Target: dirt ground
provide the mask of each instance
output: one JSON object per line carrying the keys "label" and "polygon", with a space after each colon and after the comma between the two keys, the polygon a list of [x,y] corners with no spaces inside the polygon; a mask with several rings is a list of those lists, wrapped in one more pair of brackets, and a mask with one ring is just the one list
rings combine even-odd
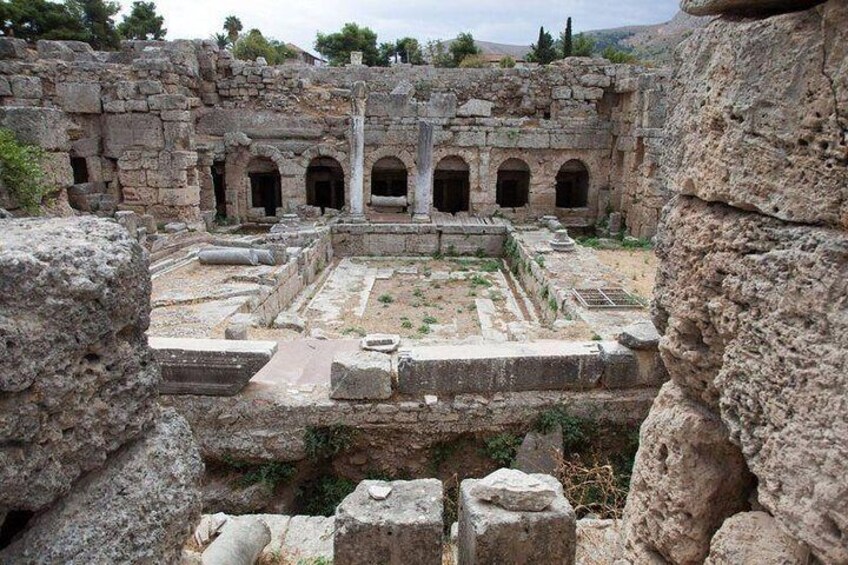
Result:
{"label": "dirt ground", "polygon": [[609,250],[599,249],[594,251],[599,261],[605,265],[616,270],[628,283],[628,289],[645,299],[650,300],[653,295],[653,290],[655,285],[658,260],[652,249],[631,249]]}

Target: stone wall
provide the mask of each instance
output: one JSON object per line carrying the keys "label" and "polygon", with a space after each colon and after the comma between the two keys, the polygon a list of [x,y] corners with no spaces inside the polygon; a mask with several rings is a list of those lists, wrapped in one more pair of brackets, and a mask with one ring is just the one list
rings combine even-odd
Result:
{"label": "stone wall", "polygon": [[[713,548],[712,562],[743,562],[742,554],[728,556],[729,548],[748,551],[734,536],[747,518],[724,520],[747,510],[762,510],[775,519],[770,539],[796,542],[824,563],[848,562],[846,507],[848,500],[848,455],[845,450],[848,359],[848,233],[848,147],[848,4],[832,0],[805,11],[775,15],[717,19],[683,45],[667,133],[674,141],[664,159],[675,195],[664,212],[658,248],[661,264],[655,299],[655,322],[664,335],[659,346],[672,380],[664,387],[643,428],[625,520],[629,558],[638,563],[700,563]],[[796,556],[789,563],[805,563],[792,547],[772,551]],[[712,538],[724,521],[723,535]]]}
{"label": "stone wall", "polygon": [[[420,164],[415,160],[419,121],[424,120],[434,125],[433,164],[448,156],[462,160],[469,169],[470,213],[487,215],[498,213],[519,218],[555,213],[573,225],[590,225],[615,210],[622,210],[634,236],[652,236],[666,191],[655,164],[665,113],[666,72],[576,57],[554,65],[530,69],[441,69],[411,66],[322,68],[288,65],[274,67],[236,60],[209,42],[126,42],[119,53],[97,53],[75,42],[39,41],[35,48],[19,40],[5,38],[0,63],[0,124],[49,149],[50,180],[77,210],[111,213],[117,208],[197,222],[206,211],[244,220],[269,220],[263,208],[254,203],[248,173],[259,169],[279,173],[281,201],[274,217],[307,204],[306,173],[313,159],[335,160],[345,178],[345,204],[351,204],[351,88],[362,80],[368,92],[364,105],[364,203],[370,207],[372,166],[383,157],[396,157],[408,173],[407,205],[415,203],[414,185]],[[528,205],[522,208],[499,208],[495,188],[499,168],[508,158],[523,161],[530,173]],[[556,176],[562,164],[579,159],[589,172],[587,205],[571,208],[555,206]]]}
{"label": "stone wall", "polygon": [[0,522],[10,543],[0,548],[0,561],[13,563],[172,562],[178,555],[187,526],[199,516],[200,506],[197,484],[204,468],[186,422],[172,410],[157,406],[158,368],[147,345],[145,333],[149,320],[150,281],[144,251],[123,227],[112,221],[86,217],[80,220],[0,220],[0,406]]}

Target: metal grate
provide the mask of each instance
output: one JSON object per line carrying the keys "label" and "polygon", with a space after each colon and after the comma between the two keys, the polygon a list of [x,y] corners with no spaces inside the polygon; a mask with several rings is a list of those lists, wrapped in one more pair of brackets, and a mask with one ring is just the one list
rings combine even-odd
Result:
{"label": "metal grate", "polygon": [[573,289],[573,293],[581,305],[590,309],[608,309],[643,308],[643,306],[637,298],[621,288],[593,288],[589,289]]}

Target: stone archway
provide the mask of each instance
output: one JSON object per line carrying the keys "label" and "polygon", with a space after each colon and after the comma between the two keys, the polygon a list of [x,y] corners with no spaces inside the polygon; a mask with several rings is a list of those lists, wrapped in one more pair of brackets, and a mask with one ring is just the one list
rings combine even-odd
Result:
{"label": "stone archway", "polygon": [[556,177],[556,208],[584,208],[588,206],[590,179],[589,172],[585,165],[581,160],[573,159],[562,165]]}
{"label": "stone archway", "polygon": [[502,163],[497,170],[496,191],[496,203],[502,208],[521,208],[528,204],[529,198],[530,179],[531,177],[529,165],[523,160],[515,158],[509,158]]}
{"label": "stone archway", "polygon": [[470,210],[470,167],[465,160],[457,156],[448,156],[441,159],[435,167],[433,179],[433,204],[435,209],[439,211],[453,214]]}

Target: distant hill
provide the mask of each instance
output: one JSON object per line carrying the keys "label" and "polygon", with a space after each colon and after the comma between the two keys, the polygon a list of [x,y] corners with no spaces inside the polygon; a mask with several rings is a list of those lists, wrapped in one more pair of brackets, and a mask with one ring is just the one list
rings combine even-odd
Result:
{"label": "distant hill", "polygon": [[[713,18],[692,16],[679,11],[672,20],[664,23],[649,25],[628,26],[616,28],[586,31],[585,34],[595,40],[595,53],[600,54],[608,45],[634,54],[639,60],[658,65],[671,64],[674,48],[695,30],[706,25]],[[476,45],[480,48],[482,57],[495,63],[507,55],[518,61],[523,61],[531,49],[529,45],[515,45],[476,40]],[[454,40],[442,41],[443,46],[447,51]]]}
{"label": "distant hill", "polygon": [[622,27],[609,29],[586,31],[586,35],[592,37],[596,43],[596,51],[600,52],[610,46],[633,53],[638,59],[660,65],[671,63],[674,48],[695,30],[704,26],[711,21],[712,17],[698,17],[678,12],[672,20],[660,24]]}

